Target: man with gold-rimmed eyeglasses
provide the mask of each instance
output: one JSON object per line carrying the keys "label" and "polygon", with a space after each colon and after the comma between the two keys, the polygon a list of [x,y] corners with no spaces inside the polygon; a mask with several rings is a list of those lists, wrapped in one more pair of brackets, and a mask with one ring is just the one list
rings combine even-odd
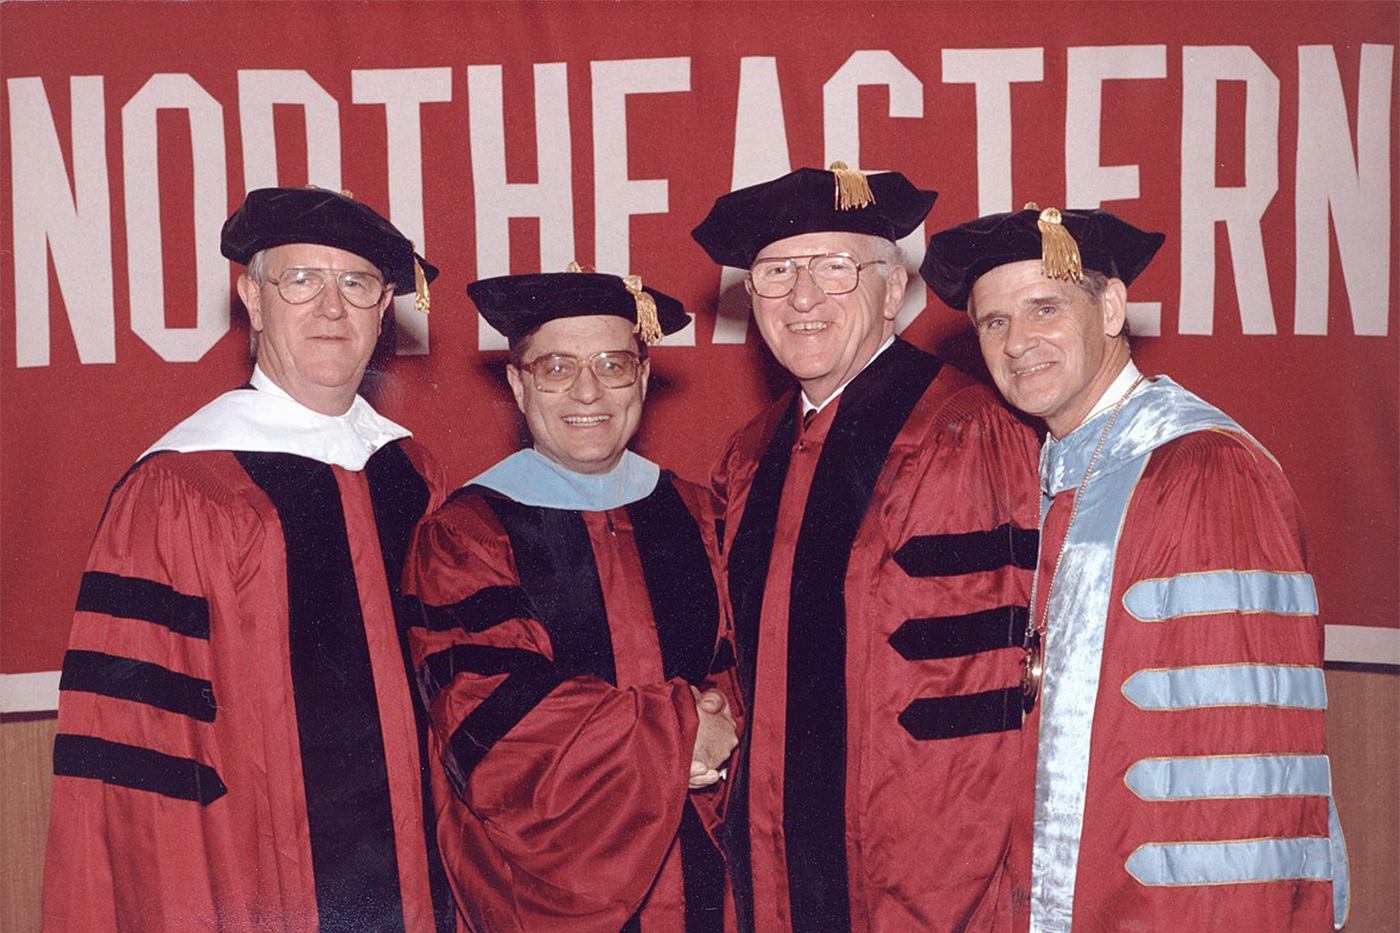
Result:
{"label": "man with gold-rimmed eyeglasses", "polygon": [[1034,438],[986,388],[895,335],[908,277],[896,242],[916,229],[937,197],[894,172],[865,176],[836,163],[829,170],[805,169],[720,197],[693,235],[717,263],[744,269],[755,324],[773,355],[798,385],[736,434],[714,468],[714,490],[723,503],[725,567],[748,719],[726,818],[726,836],[740,930],[749,933],[843,933],[847,931],[987,931],[1008,911],[1000,871],[1011,823],[1010,796],[1020,721],[1017,619],[1024,618],[1035,548]]}
{"label": "man with gold-rimmed eyeglasses", "polygon": [[416,291],[423,310],[436,272],[391,223],[350,196],[314,187],[253,190],[221,231],[224,256],[247,267],[236,283],[257,340],[256,361],[249,383],[210,402],[155,443],[114,489],[90,552],[61,683],[42,923],[49,933],[139,931],[397,930],[403,933],[452,933],[457,921],[433,834],[431,787],[423,762],[426,734],[406,670],[397,621],[402,563],[413,528],[447,493],[440,471],[406,429],[379,414],[357,393],[392,295]]}
{"label": "man with gold-rimmed eyeglasses", "polygon": [[629,277],[574,271],[488,278],[467,286],[483,317],[510,340],[507,379],[534,442],[476,477],[421,527],[404,582],[422,611],[409,640],[432,725],[433,767],[445,800],[438,827],[449,876],[473,929],[510,933],[690,929],[719,929],[728,912],[723,859],[713,841],[722,795],[721,770],[737,742],[733,652],[713,573],[717,543],[709,493],[626,449],[638,427],[650,373],[647,345],[690,322],[680,302]]}

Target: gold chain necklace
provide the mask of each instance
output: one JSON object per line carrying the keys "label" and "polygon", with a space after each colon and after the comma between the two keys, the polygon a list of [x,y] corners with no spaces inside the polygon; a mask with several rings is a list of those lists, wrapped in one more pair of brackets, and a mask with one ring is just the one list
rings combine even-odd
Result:
{"label": "gold chain necklace", "polygon": [[[1044,674],[1044,654],[1043,639],[1048,623],[1049,609],[1059,577],[1058,565],[1082,502],[1094,467],[1121,410],[1128,398],[1144,380],[1145,376],[1139,375],[1116,404],[1092,454],[1074,499],[1061,548],[1055,559],[1043,620],[1037,625],[1037,600],[1040,571],[1039,559],[1034,570],[1030,615],[1023,642],[1025,656],[1022,660],[1022,674],[1023,710],[1028,713],[1035,705],[1040,695]],[[1044,528],[1042,519],[1040,532],[1043,537]]]}

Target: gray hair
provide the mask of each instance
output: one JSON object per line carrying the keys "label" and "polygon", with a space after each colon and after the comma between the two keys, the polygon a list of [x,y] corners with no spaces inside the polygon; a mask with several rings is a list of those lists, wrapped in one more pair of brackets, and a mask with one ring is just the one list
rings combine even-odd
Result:
{"label": "gray hair", "polygon": [[[1085,269],[1081,280],[1076,283],[1091,304],[1096,304],[1100,302],[1110,280],[1108,276],[1096,270]],[[1125,314],[1121,336],[1125,341],[1130,342],[1131,333],[1128,320]]]}
{"label": "gray hair", "polygon": [[259,286],[266,286],[268,279],[268,262],[267,249],[257,251],[250,259],[245,266],[245,274]]}
{"label": "gray hair", "polygon": [[885,263],[880,268],[883,275],[888,278],[894,266],[902,264],[904,259],[902,250],[896,242],[879,236],[867,235],[872,260]]}

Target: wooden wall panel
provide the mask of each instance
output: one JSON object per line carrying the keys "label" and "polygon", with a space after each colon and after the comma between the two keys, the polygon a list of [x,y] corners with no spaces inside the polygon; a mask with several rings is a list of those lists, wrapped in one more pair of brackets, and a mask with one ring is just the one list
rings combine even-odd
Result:
{"label": "wooden wall panel", "polygon": [[1347,933],[1400,933],[1400,676],[1393,673],[1329,668],[1326,673],[1329,704],[1327,723],[1334,792],[1348,847],[1352,881],[1352,905],[1346,928]]}
{"label": "wooden wall panel", "polygon": [[24,714],[0,717],[0,933],[36,933],[39,929],[40,897],[44,849],[52,787],[51,757],[56,721],[54,714]]}
{"label": "wooden wall panel", "polygon": [[[1329,741],[1336,797],[1347,838],[1352,874],[1352,907],[1346,933],[1400,933],[1400,675],[1370,670],[1328,669],[1327,676],[1330,706],[1328,714]],[[50,760],[55,718],[25,716],[0,720],[0,925],[0,933],[37,933],[39,926],[39,896],[51,785]]]}

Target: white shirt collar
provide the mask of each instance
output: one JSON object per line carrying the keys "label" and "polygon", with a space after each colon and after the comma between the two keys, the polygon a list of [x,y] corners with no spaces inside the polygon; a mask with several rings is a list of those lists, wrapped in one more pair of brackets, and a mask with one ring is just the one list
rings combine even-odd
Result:
{"label": "white shirt collar", "polygon": [[249,381],[255,390],[237,389],[223,394],[177,425],[142,455],[163,451],[188,452],[218,450],[288,453],[358,471],[378,449],[395,440],[412,435],[409,430],[378,414],[364,398],[357,394],[349,410],[338,417],[318,413],[298,403],[256,366]]}
{"label": "white shirt collar", "polygon": [[866,368],[880,355],[893,345],[897,335],[891,334],[880,346],[866,363],[859,370],[843,383],[829,396],[819,404],[811,402],[804,390],[800,390],[802,406],[802,412],[804,416],[810,411],[820,412],[835,399],[839,397],[846,387]]}
{"label": "white shirt collar", "polygon": [[1085,423],[1103,411],[1117,404],[1129,390],[1132,385],[1142,375],[1130,357],[1122,370],[1109,385],[1088,414],[1081,423]]}

